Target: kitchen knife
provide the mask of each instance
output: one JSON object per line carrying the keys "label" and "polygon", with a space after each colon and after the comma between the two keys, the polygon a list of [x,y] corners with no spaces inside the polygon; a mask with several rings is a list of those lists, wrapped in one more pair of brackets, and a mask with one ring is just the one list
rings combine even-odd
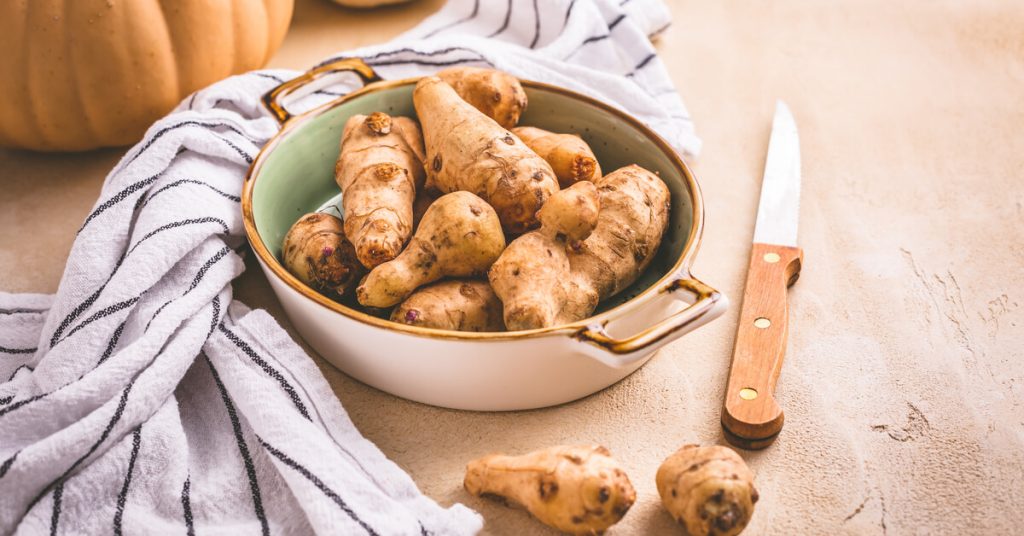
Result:
{"label": "kitchen knife", "polygon": [[798,278],[802,263],[803,252],[797,245],[797,235],[801,176],[799,140],[796,124],[787,106],[779,100],[776,107],[766,161],[749,265],[722,416],[722,423],[727,441],[742,448],[755,449],[768,447],[775,440],[783,425],[783,412],[773,396],[781,368],[786,347],[788,329],[787,290]]}

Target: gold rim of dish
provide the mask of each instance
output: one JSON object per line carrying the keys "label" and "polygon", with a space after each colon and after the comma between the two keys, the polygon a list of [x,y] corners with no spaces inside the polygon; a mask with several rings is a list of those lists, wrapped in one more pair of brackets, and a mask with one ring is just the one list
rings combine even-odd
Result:
{"label": "gold rim of dish", "polygon": [[596,324],[604,325],[617,317],[624,310],[640,306],[662,292],[671,292],[675,280],[691,278],[689,265],[699,248],[703,227],[704,214],[702,194],[694,175],[676,151],[661,137],[643,123],[626,113],[594,98],[560,87],[540,82],[521,80],[522,86],[562,94],[616,116],[640,131],[665,154],[681,173],[691,196],[693,222],[682,252],[672,267],[656,282],[633,298],[609,310],[572,323],[529,330],[505,332],[467,332],[412,326],[373,316],[329,299],[303,283],[290,273],[266,247],[256,227],[252,203],[254,186],[263,163],[278,144],[293,131],[312,119],[342,104],[367,94],[417,83],[422,77],[373,82],[360,89],[289,119],[282,126],[281,130],[263,146],[247,172],[242,193],[242,210],[245,230],[250,246],[274,275],[305,297],[332,311],[371,326],[431,338],[482,341],[520,339],[559,333],[574,335]]}

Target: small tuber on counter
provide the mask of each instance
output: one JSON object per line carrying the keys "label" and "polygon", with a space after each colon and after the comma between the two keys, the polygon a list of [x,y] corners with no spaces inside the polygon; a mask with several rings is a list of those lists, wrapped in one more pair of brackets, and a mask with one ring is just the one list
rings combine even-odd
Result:
{"label": "small tuber on counter", "polygon": [[622,519],[636,500],[636,493],[626,473],[605,448],[600,446],[556,446],[519,456],[489,455],[468,463],[463,487],[470,493],[479,496],[495,496],[523,506],[541,522],[569,534],[600,534]]}
{"label": "small tuber on counter", "polygon": [[427,210],[414,235],[403,252],[395,258],[374,268],[357,287],[356,296],[361,305],[371,307],[391,307],[401,302],[417,288],[447,277],[476,277],[484,275],[505,248],[505,239],[497,216],[493,208],[474,194],[462,190],[439,197]]}
{"label": "small tuber on counter", "polygon": [[758,498],[758,493],[753,484],[754,475],[739,455],[730,448],[722,446],[700,446],[691,444],[684,446],[665,460],[656,473],[656,483],[663,505],[676,520],[683,524],[690,535],[731,536],[739,534],[748,524]]}
{"label": "small tuber on counter", "polygon": [[413,229],[413,203],[418,190],[423,188],[424,175],[423,164],[424,153],[422,137],[415,121],[404,117],[392,117],[380,111],[367,115],[355,115],[346,122],[340,146],[340,154],[335,167],[335,179],[342,192],[345,233],[354,246],[360,262],[371,269],[396,257],[410,237]]}
{"label": "small tuber on counter", "polygon": [[536,127],[523,126],[514,128],[512,132],[551,166],[562,188],[566,188],[579,181],[595,181],[601,177],[601,169],[597,159],[592,150],[582,138],[574,134],[553,133]]}
{"label": "small tuber on counter", "polygon": [[436,77],[425,77],[418,82],[413,93],[414,106],[422,126],[426,149],[426,187],[444,192],[465,191],[476,194],[493,206],[506,232],[517,235],[537,226],[536,213],[548,198],[560,188],[549,164],[526,146],[520,139],[465,101],[447,83]]}
{"label": "small tuber on counter", "polygon": [[436,283],[420,288],[394,309],[390,317],[392,321],[417,326],[438,329],[461,331],[484,332],[505,331],[502,316],[502,304],[486,281],[453,279]]}
{"label": "small tuber on counter", "polygon": [[311,213],[302,217],[291,227],[282,244],[283,265],[301,281],[322,294],[338,301],[352,290],[366,271],[357,259],[354,247],[346,238],[341,220],[332,215],[324,213]]}

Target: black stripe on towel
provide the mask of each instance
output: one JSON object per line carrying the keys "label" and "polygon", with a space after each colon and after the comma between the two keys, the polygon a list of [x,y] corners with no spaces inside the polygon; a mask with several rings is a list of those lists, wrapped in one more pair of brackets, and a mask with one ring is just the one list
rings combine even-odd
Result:
{"label": "black stripe on towel", "polygon": [[190,225],[206,223],[216,223],[220,224],[224,234],[228,234],[230,231],[226,222],[220,218],[212,217],[204,217],[200,218],[194,218],[172,222],[164,225],[146,234],[129,249],[126,256],[130,255],[141,243],[164,231]]}
{"label": "black stripe on towel", "polygon": [[10,309],[0,309],[0,316],[5,315],[30,314],[43,314],[47,312],[47,309],[38,309],[16,308]]}
{"label": "black stripe on towel", "polygon": [[412,48],[403,48],[385,51],[380,52],[371,56],[362,56],[361,59],[368,62],[378,60],[386,56],[392,56],[405,53],[412,53],[418,56],[429,57],[433,57],[457,51],[467,52],[479,55],[479,52],[470,48],[457,46],[453,46],[428,52],[419,51]]}
{"label": "black stripe on towel", "polygon": [[51,534],[55,533],[60,515],[60,497],[63,491],[63,486],[70,474],[85,460],[94,453],[109,436],[113,428],[122,416],[127,403],[127,398],[134,384],[134,378],[124,389],[114,414],[99,438],[84,455],[77,459],[64,473],[48,486],[30,503],[26,513],[34,507],[50,487],[55,485],[54,490],[54,506],[51,524]]}
{"label": "black stripe on towel", "polygon": [[293,403],[303,417],[312,422],[310,414],[295,389],[279,371],[275,369],[268,363],[249,345],[230,330],[222,324],[217,327],[221,332],[267,374],[276,380],[291,399]]}
{"label": "black stripe on towel", "polygon": [[139,301],[140,297],[134,297],[111,305],[95,313],[69,331],[66,336],[57,341],[57,343],[63,342],[85,327],[94,322],[128,308],[132,306]]}
{"label": "black stripe on towel", "polygon": [[181,496],[181,501],[183,509],[183,515],[186,528],[186,532],[187,536],[195,536],[195,532],[192,511],[190,501],[190,477],[187,477],[183,485]]}
{"label": "black stripe on towel", "polygon": [[96,217],[108,209],[124,200],[132,194],[149,185],[158,179],[160,175],[160,173],[146,179],[133,183],[120,191],[95,209],[86,219],[78,231],[79,233]]}
{"label": "black stripe on towel", "polygon": [[436,29],[425,35],[424,39],[434,36],[440,32],[445,31],[455,26],[465,23],[474,19],[478,15],[480,4],[480,0],[475,0],[472,12],[467,16],[452,22]]}
{"label": "black stripe on towel", "polygon": [[208,128],[226,128],[237,134],[251,143],[255,146],[259,145],[239,129],[233,125],[228,123],[216,122],[205,122],[193,120],[188,120],[165,127],[153,134],[134,156],[119,169],[123,169],[132,163],[149,149],[155,141],[167,133],[173,130],[184,127],[193,126],[198,126]]}
{"label": "black stripe on towel", "polygon": [[219,223],[225,234],[230,233],[226,222],[218,218],[210,217],[204,217],[177,221],[162,226],[148,233],[138,241],[119,259],[111,273],[99,288],[71,311],[62,321],[51,337],[50,344],[51,349],[60,340],[64,330],[68,328],[73,321],[92,306],[131,253],[145,241],[162,232],[188,225],[207,223]]}
{"label": "black stripe on towel", "polygon": [[529,48],[534,49],[538,43],[540,35],[541,25],[537,0],[533,0],[533,6],[535,17],[535,23],[534,36],[532,40]]}
{"label": "black stripe on towel", "polygon": [[0,416],[2,416],[13,411],[30,403],[38,400],[43,398],[48,395],[45,393],[43,394],[37,395],[21,401],[15,403],[11,405],[0,410]]}
{"label": "black stripe on towel", "polygon": [[5,405],[9,403],[14,400],[14,395],[4,397],[0,397],[0,405]]}
{"label": "black stripe on towel", "polygon": [[[323,61],[316,66],[319,67],[338,60],[347,58],[356,57],[363,60],[371,65],[380,66],[382,62],[376,61],[388,56],[392,56],[405,53],[411,53],[423,57],[433,57],[446,54],[457,51],[461,51],[473,54],[477,56],[478,60],[454,60],[459,62],[466,61],[479,61],[493,66],[493,64],[477,51],[466,47],[454,46],[427,52],[421,51],[411,48],[403,48],[380,52],[370,56],[349,56],[341,55],[333,57]],[[396,65],[404,63],[414,63],[421,60],[388,60],[391,62],[382,64],[384,65]],[[435,65],[438,63],[422,63],[425,65]]]}
{"label": "black stripe on towel", "polygon": [[412,59],[408,60],[385,60],[372,62],[368,62],[369,65],[376,67],[386,66],[405,65],[438,66],[451,66],[469,63],[478,62],[486,64],[493,67],[493,63],[482,56],[475,58],[464,58],[452,60],[440,60],[436,61]]}
{"label": "black stripe on towel", "polygon": [[212,304],[213,308],[211,322],[211,326],[206,339],[208,339],[212,334],[220,323],[221,308],[219,295],[214,297]]}
{"label": "black stripe on towel", "polygon": [[102,285],[69,313],[65,317],[58,326],[52,335],[49,344],[51,349],[60,340],[64,330],[70,327],[71,323],[92,306],[117,272],[127,256],[125,252],[117,262],[113,270]]}
{"label": "black stripe on towel", "polygon": [[108,343],[106,348],[97,362],[97,366],[98,366],[111,356],[125,327],[127,320],[125,320],[117,327]]}
{"label": "black stripe on towel", "polygon": [[633,77],[636,73],[647,65],[658,56],[656,53],[651,53],[638,63],[634,69],[629,73],[624,76],[629,77]]}
{"label": "black stripe on towel", "polygon": [[670,20],[668,23],[650,33],[648,37],[649,39],[653,39],[658,36],[666,30],[673,24]]}
{"label": "black stripe on towel", "polygon": [[57,534],[58,525],[61,512],[61,502],[63,491],[63,482],[59,482],[53,492],[53,502],[51,518],[50,535],[53,536]]}
{"label": "black stripe on towel", "polygon": [[[268,73],[258,72],[254,72],[249,74],[276,81],[276,82],[280,83],[284,83],[285,79]],[[347,93],[336,92],[325,90],[318,90],[313,93],[316,94],[320,94],[324,95],[337,97],[347,95]],[[216,104],[220,102],[220,100],[218,100]]]}
{"label": "black stripe on towel", "polygon": [[207,355],[203,355],[210,370],[221,395],[231,422],[237,445],[243,460],[248,478],[256,515],[261,524],[263,536],[269,536],[269,528],[263,507],[260,490],[254,465],[248,448],[243,437],[240,422],[235,408],[218,373]]}
{"label": "black stripe on towel", "polygon": [[594,42],[602,41],[611,37],[611,31],[621,22],[625,19],[626,15],[620,15],[610,23],[608,25],[609,32],[604,34],[592,36],[587,38],[575,49],[563,59],[568,59],[577,53],[587,45]]}
{"label": "black stripe on towel", "polygon": [[184,292],[182,296],[189,294],[193,290],[195,289],[204,277],[208,270],[225,256],[232,251],[229,246],[225,246],[213,256],[207,260],[197,273],[188,289]]}
{"label": "black stripe on towel", "polygon": [[238,153],[248,164],[252,164],[253,160],[253,157],[227,138],[219,134],[211,132],[214,136],[222,140],[226,144]]}
{"label": "black stripe on towel", "polygon": [[371,527],[358,517],[356,513],[352,511],[341,497],[324,483],[321,479],[312,473],[306,468],[272,446],[261,438],[258,438],[260,442],[267,451],[286,465],[300,474],[308,480],[337,505],[372,536],[377,536],[378,533]]}
{"label": "black stripe on towel", "polygon": [[497,30],[493,33],[487,36],[488,38],[492,38],[497,36],[504,32],[509,26],[511,17],[513,4],[513,0],[508,0],[507,5],[507,9],[503,25]]}
{"label": "black stripe on towel", "polygon": [[0,353],[13,354],[13,355],[20,354],[32,354],[36,352],[37,348],[8,348],[0,346]]}
{"label": "black stripe on towel", "polygon": [[[232,251],[227,245],[220,249],[214,256],[207,260],[197,273],[188,289],[180,296],[166,301],[152,314],[144,329],[144,333],[148,331],[149,327],[159,314],[168,306],[182,297],[187,296],[190,292],[196,288],[210,268],[230,252]],[[214,305],[219,309],[219,302]]]}
{"label": "black stripe on towel", "polygon": [[122,519],[131,482],[134,468],[141,445],[141,425],[133,431],[132,444],[132,449],[126,474],[123,485],[118,495],[115,516],[113,522],[114,535],[122,536]]}
{"label": "black stripe on towel", "polygon": [[7,473],[17,457],[20,453],[20,449],[0,465],[0,479]]}
{"label": "black stripe on towel", "polygon": [[24,364],[16,368],[11,374],[7,381],[10,382],[16,376],[19,371],[23,369],[28,369],[30,372],[35,370],[34,369],[34,368]]}
{"label": "black stripe on towel", "polygon": [[194,184],[203,186],[228,199],[235,202],[240,202],[240,197],[225,192],[205,182],[194,179],[181,179],[162,187],[151,195],[145,198],[140,207],[140,208],[144,207],[154,198],[159,194],[170,189],[186,184]]}
{"label": "black stripe on towel", "polygon": [[576,0],[571,0],[567,9],[564,19],[562,28],[564,29],[567,24],[571,14],[574,6],[576,2]]}

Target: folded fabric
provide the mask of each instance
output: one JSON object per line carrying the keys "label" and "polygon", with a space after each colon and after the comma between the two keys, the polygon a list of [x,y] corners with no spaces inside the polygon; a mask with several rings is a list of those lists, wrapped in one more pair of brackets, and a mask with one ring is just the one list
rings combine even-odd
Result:
{"label": "folded fabric", "polygon": [[[140,533],[229,534],[309,533],[376,534],[473,534],[483,526],[480,516],[460,504],[445,509],[420,493],[411,478],[358,433],[314,363],[264,311],[250,311],[232,298],[231,281],[243,270],[244,238],[239,199],[244,174],[258,150],[279,128],[260,105],[260,95],[298,72],[266,70],[233,77],[196,93],[152,127],[111,172],[94,207],[79,229],[58,292],[53,296],[0,294],[0,533],[49,534]],[[452,64],[489,65],[529,78],[566,86],[612,103],[646,121],[682,151],[695,152],[700,146],[687,115],[647,38],[669,23],[665,7],[655,0],[568,0],[547,2],[508,0],[486,7],[478,0],[457,0],[393,43],[342,54],[364,58],[386,78],[422,75]],[[356,88],[345,80],[292,104],[305,110]]]}

